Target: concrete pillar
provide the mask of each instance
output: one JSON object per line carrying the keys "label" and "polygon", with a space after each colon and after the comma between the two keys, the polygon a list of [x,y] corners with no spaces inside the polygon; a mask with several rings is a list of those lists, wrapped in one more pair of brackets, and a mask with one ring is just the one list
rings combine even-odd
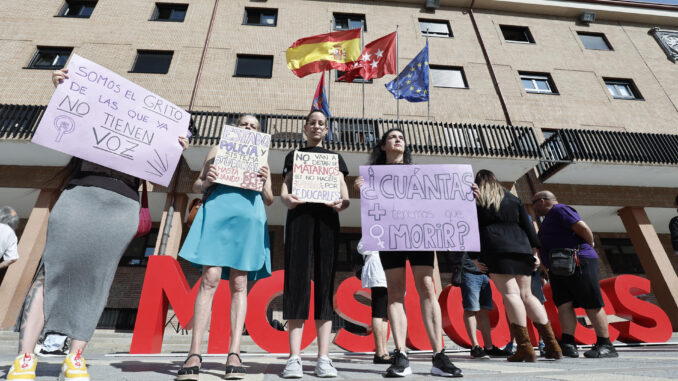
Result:
{"label": "concrete pillar", "polygon": [[[171,223],[170,234],[166,246],[165,255],[171,256],[176,259],[180,248],[184,232],[184,222],[188,201],[188,195],[184,193],[176,193],[174,200],[174,211]],[[155,250],[156,255],[160,253],[160,246],[167,219],[169,208],[172,201],[172,194],[168,193],[166,197],[166,202],[160,224],[159,228],[158,239],[156,243]]]}
{"label": "concrete pillar", "polygon": [[30,215],[18,245],[19,259],[9,267],[0,287],[0,328],[8,329],[14,325],[26,294],[29,288],[40,261],[45,244],[47,227],[50,210],[56,200],[55,190],[42,190],[39,194],[37,201]]}
{"label": "concrete pillar", "polygon": [[678,277],[646,213],[642,207],[625,207],[618,212],[646,274],[651,283],[652,289],[661,307],[670,318],[674,331],[678,331]]}

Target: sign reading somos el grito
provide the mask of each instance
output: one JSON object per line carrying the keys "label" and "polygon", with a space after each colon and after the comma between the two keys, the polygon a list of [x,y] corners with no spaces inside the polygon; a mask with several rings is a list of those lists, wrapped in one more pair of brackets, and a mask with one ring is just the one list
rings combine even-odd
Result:
{"label": "sign reading somos el grito", "polygon": [[341,191],[340,180],[341,172],[339,171],[338,158],[338,154],[315,153],[311,152],[295,151],[294,155],[293,176],[292,193],[301,201],[316,203],[330,203],[341,199]]}
{"label": "sign reading somos el grito", "polygon": [[394,165],[360,166],[360,174],[365,180],[361,190],[361,221],[364,246],[365,250],[391,251],[480,251],[480,247],[476,208],[472,190],[473,174],[471,165],[453,165]]}
{"label": "sign reading somos el grito", "polygon": [[217,183],[253,190],[261,191],[263,187],[263,181],[257,176],[261,167],[267,164],[271,135],[228,125],[224,125],[222,133],[219,148],[215,158],[214,164],[217,168]]}
{"label": "sign reading somos el grito", "polygon": [[31,142],[122,172],[168,187],[182,153],[178,138],[187,134],[190,116],[187,112],[172,103],[93,62],[74,54],[71,58],[68,67],[69,78],[58,85]]}

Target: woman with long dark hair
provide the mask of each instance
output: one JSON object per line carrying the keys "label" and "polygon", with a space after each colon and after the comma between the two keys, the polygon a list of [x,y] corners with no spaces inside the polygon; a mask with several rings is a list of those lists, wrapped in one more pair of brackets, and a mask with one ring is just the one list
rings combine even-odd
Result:
{"label": "woman with long dark hair", "polygon": [[[454,365],[445,354],[442,339],[442,324],[441,311],[434,285],[433,274],[435,251],[380,251],[380,259],[387,278],[388,316],[390,321],[396,348],[392,357],[393,364],[386,371],[386,377],[403,377],[412,373],[406,353],[407,318],[404,309],[404,300],[406,289],[406,262],[409,261],[414,275],[416,289],[420,297],[421,312],[426,332],[434,352],[431,371],[433,375],[452,377],[462,377],[462,371]],[[370,160],[370,165],[381,165],[412,164],[411,155],[402,130],[394,128],[385,132],[374,148]],[[356,188],[362,187],[364,179],[360,177],[356,180]]]}
{"label": "woman with long dark hair", "polygon": [[340,226],[338,213],[348,207],[350,203],[344,177],[348,175],[348,169],[341,155],[321,147],[328,130],[327,117],[322,111],[315,110],[307,115],[303,129],[307,139],[306,145],[297,151],[338,155],[341,191],[341,198],[326,204],[301,202],[292,192],[294,150],[285,157],[283,173],[284,179],[281,189],[281,200],[288,209],[285,230],[285,247],[283,307],[283,319],[288,319],[290,355],[282,375],[285,378],[303,378],[300,354],[304,321],[308,318],[310,305],[310,288],[311,270],[314,275],[314,313],[318,342],[318,358],[314,374],[320,377],[337,377],[337,372],[332,362],[328,357],[332,324],[335,267]]}
{"label": "woman with long dark hair", "polygon": [[538,248],[540,244],[526,209],[521,200],[503,187],[491,171],[485,169],[478,171],[475,181],[478,187],[475,191],[481,246],[480,260],[477,255],[469,254],[474,257],[474,262],[481,271],[488,272],[495,285],[502,295],[510,323],[510,330],[517,343],[516,352],[507,359],[512,362],[536,362],[536,356],[530,340],[526,326],[526,314],[531,319],[545,343],[546,359],[562,359],[562,352],[555,338],[544,307],[532,293],[531,276],[539,266]]}
{"label": "woman with long dark hair", "polygon": [[[228,280],[231,296],[230,317],[231,333],[225,373],[225,379],[243,379],[246,372],[240,357],[240,346],[247,307],[247,280],[257,280],[270,276],[271,271],[269,238],[265,205],[272,205],[273,199],[269,166],[265,165],[260,168],[258,175],[263,184],[262,192],[215,183],[218,176],[217,168],[214,163],[218,150],[218,145],[209,151],[200,174],[193,185],[193,192],[208,194],[205,202],[198,212],[180,252],[179,256],[202,268],[201,284],[195,303],[191,346],[188,357],[178,373],[177,380],[198,380],[202,358],[200,354],[202,339],[209,320],[214,295],[221,279]],[[253,115],[242,115],[236,123],[237,127],[260,132],[260,122]]]}
{"label": "woman with long dark hair", "polygon": [[[138,190],[141,182],[138,178],[85,160],[73,158],[63,173],[65,187],[51,211],[48,222],[46,243],[42,256],[42,265],[25,299],[20,326],[19,356],[15,360],[8,374],[8,380],[23,379],[34,379],[37,359],[32,352],[43,330],[60,333],[71,338],[70,354],[65,358],[62,369],[66,380],[88,381],[89,377],[82,352],[91,338],[107,300],[109,292],[119,261],[138,229],[140,208]],[[55,87],[68,78],[67,69],[53,71],[52,80]],[[185,149],[188,145],[188,139],[180,137],[179,144]]]}

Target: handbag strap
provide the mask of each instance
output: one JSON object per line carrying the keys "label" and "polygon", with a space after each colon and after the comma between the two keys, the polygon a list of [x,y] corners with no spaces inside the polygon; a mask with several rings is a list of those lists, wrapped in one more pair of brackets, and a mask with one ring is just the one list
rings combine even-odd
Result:
{"label": "handbag strap", "polygon": [[574,257],[576,266],[578,267],[580,266],[579,253],[581,248],[581,244],[579,244],[575,250]]}
{"label": "handbag strap", "polygon": [[143,180],[142,187],[141,207],[144,208],[148,208],[148,200],[147,189],[147,185],[145,180]]}
{"label": "handbag strap", "polygon": [[210,194],[214,191],[215,187],[211,187],[211,188],[207,190],[204,194],[202,198],[201,203],[205,203]]}

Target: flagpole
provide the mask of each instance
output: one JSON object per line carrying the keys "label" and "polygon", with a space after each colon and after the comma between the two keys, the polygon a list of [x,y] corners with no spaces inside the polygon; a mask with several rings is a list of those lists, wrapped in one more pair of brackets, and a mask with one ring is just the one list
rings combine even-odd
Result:
{"label": "flagpole", "polygon": [[[430,88],[426,90],[428,90],[427,109],[427,120],[430,120],[430,96],[431,98]],[[426,33],[426,44],[428,52],[428,61],[430,61],[430,57],[431,57],[430,53],[430,49],[428,44],[429,34],[429,29],[427,26]],[[424,65],[426,66],[425,70],[427,70],[429,75],[429,88],[430,86],[430,80],[431,82],[430,74],[429,65]]]}
{"label": "flagpole", "polygon": [[[365,116],[365,80],[363,77],[362,84],[362,117],[364,120]],[[360,32],[361,38],[361,52],[365,51],[364,50],[364,39],[363,35],[364,27],[364,20],[365,19],[361,20],[361,34]]]}
{"label": "flagpole", "polygon": [[[332,104],[330,102],[331,86],[332,78],[332,72],[330,68],[328,71],[329,74],[328,77],[329,78],[327,86],[327,98],[328,104]],[[329,32],[331,33],[333,28],[333,20],[331,19],[329,20],[330,24]]]}
{"label": "flagpole", "polygon": [[[399,52],[398,33],[399,25],[396,25],[396,73],[400,73],[399,64]],[[399,122],[399,104],[400,96],[399,98],[400,93],[399,88],[400,90],[400,84],[399,77],[398,79],[399,74],[397,74],[396,79],[396,84],[397,90],[396,94],[397,108],[397,122]]]}

